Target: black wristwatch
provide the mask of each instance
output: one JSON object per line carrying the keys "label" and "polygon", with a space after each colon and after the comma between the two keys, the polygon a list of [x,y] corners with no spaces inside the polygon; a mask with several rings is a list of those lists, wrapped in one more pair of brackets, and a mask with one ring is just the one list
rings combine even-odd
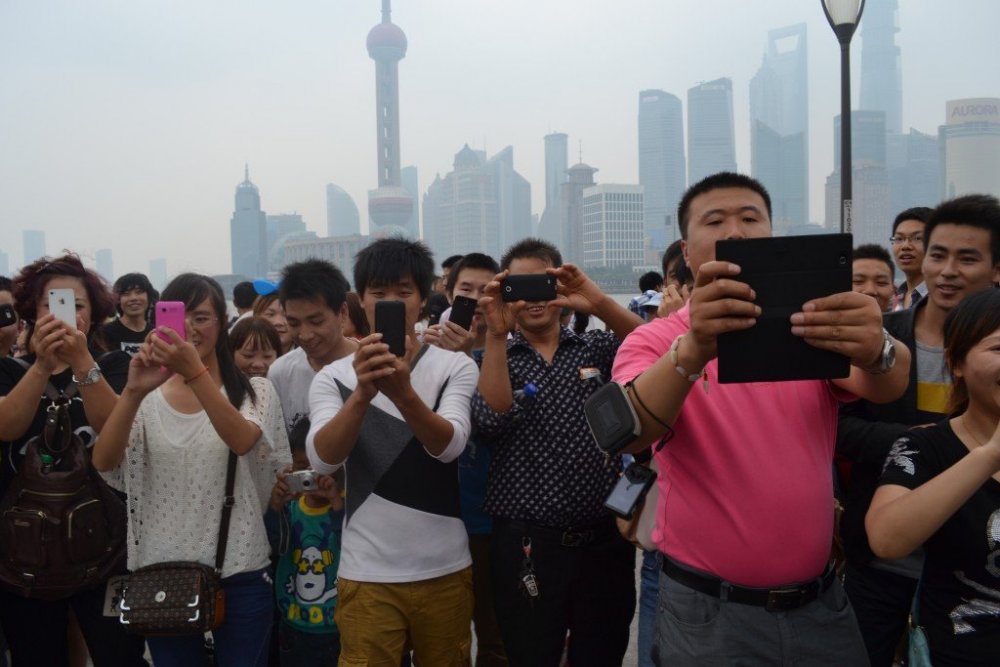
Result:
{"label": "black wristwatch", "polygon": [[896,351],[893,340],[888,331],[883,327],[883,333],[884,339],[881,356],[879,361],[875,366],[863,369],[867,372],[873,374],[886,374],[894,367],[896,360]]}

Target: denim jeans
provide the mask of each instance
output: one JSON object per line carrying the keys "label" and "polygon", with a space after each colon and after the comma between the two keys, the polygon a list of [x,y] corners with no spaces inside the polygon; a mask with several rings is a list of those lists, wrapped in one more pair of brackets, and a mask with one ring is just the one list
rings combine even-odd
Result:
{"label": "denim jeans", "polygon": [[656,550],[644,551],[641,567],[639,605],[638,642],[638,667],[653,667],[652,654],[656,624],[657,607],[659,595],[659,575],[661,568],[660,552]]}
{"label": "denim jeans", "polygon": [[[222,580],[226,596],[225,619],[223,625],[212,633],[214,641],[217,667],[266,667],[274,608],[273,595],[273,584],[265,569],[237,574]],[[147,642],[156,667],[190,667],[204,664],[206,659],[204,638],[200,635],[178,637],[148,637]]]}
{"label": "denim jeans", "polygon": [[309,633],[300,631],[283,623],[279,626],[280,663],[281,667],[322,666],[334,667],[337,663],[340,653],[340,637],[338,632],[320,633]]}

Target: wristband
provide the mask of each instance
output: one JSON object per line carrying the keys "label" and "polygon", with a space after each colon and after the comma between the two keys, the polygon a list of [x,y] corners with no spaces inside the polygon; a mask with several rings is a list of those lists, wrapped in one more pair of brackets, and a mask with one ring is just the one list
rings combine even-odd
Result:
{"label": "wristband", "polygon": [[708,385],[707,366],[696,372],[691,373],[679,364],[678,350],[680,341],[688,335],[683,334],[674,339],[669,349],[669,357],[674,366],[676,372],[683,377],[689,382],[693,383],[702,378],[705,392],[708,393]]}
{"label": "wristband", "polygon": [[203,368],[191,377],[184,380],[185,384],[189,384],[201,377],[203,375],[209,372],[208,366],[203,366]]}

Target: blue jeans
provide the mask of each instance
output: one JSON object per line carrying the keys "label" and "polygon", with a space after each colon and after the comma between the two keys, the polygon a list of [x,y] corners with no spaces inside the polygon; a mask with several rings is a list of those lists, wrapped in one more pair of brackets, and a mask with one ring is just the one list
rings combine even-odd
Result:
{"label": "blue jeans", "polygon": [[657,550],[643,551],[640,580],[638,639],[638,667],[653,667],[652,654],[656,624],[657,607],[659,595],[659,575],[661,567],[660,554]]}
{"label": "blue jeans", "polygon": [[[212,633],[214,639],[216,666],[221,667],[266,667],[274,608],[273,595],[273,584],[265,569],[237,574],[222,580],[226,596],[225,619],[223,625]],[[206,659],[204,638],[200,635],[176,637],[147,637],[147,643],[156,667],[187,667],[204,664]]]}
{"label": "blue jeans", "polygon": [[311,633],[303,632],[283,623],[279,626],[280,663],[282,667],[297,667],[309,665],[335,667],[340,654],[340,637],[338,632],[320,633]]}

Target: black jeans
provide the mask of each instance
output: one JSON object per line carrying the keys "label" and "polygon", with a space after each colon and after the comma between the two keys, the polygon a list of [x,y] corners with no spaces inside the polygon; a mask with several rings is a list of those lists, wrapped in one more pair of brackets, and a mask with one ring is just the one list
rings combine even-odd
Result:
{"label": "black jeans", "polygon": [[[495,520],[491,546],[491,564],[496,612],[509,663],[521,667],[556,667],[563,652],[567,630],[570,634],[569,661],[573,667],[601,667],[620,666],[627,649],[630,624],[636,608],[635,548],[619,536],[612,519],[608,517],[600,526],[593,540],[582,546],[564,546],[556,532],[502,519]],[[532,558],[540,595],[533,603],[519,591],[519,584],[524,558],[522,546],[524,538],[531,538]]]}
{"label": "black jeans", "polygon": [[896,650],[905,631],[917,583],[916,579],[868,566],[856,566],[848,564],[845,576],[844,586],[856,616],[872,667],[891,667]]}
{"label": "black jeans", "polygon": [[105,591],[104,585],[93,589],[80,592],[65,600],[49,601],[22,598],[8,592],[0,592],[0,620],[10,648],[14,665],[18,667],[64,667],[68,662],[67,642],[66,638],[69,608],[73,609],[95,667],[136,667],[149,665],[143,657],[144,638],[127,635],[118,617],[106,617],[102,614]]}

